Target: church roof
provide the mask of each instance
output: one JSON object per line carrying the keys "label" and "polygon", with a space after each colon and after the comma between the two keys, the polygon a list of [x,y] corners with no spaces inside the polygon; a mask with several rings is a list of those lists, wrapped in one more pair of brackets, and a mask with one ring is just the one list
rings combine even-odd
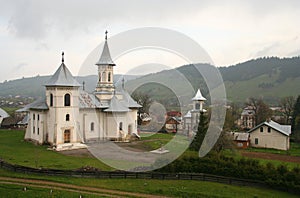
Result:
{"label": "church roof", "polygon": [[192,98],[193,101],[206,101],[206,98],[203,97],[200,90],[199,88],[195,96],[195,97]]}
{"label": "church roof", "polygon": [[143,107],[137,103],[130,95],[126,90],[122,89],[122,92],[121,92],[123,96],[123,97],[122,101],[121,101],[123,105],[129,108],[138,108]]}
{"label": "church roof", "polygon": [[266,121],[260,124],[253,128],[249,131],[247,132],[250,133],[264,125],[265,125],[272,128],[285,135],[288,136],[291,134],[291,126],[289,125],[281,125],[278,123],[271,120],[270,121]]}
{"label": "church roof", "polygon": [[16,112],[26,112],[32,109],[37,110],[47,110],[49,109],[45,98],[41,98],[43,99],[39,99],[35,101],[34,102],[27,105],[22,108],[17,110]]}
{"label": "church roof", "polygon": [[100,66],[102,65],[106,65],[115,66],[115,64],[112,60],[109,49],[107,41],[107,31],[105,32],[106,34],[105,41],[102,53],[100,58],[96,64],[96,65]]}
{"label": "church roof", "polygon": [[0,109],[0,117],[4,118],[9,117],[9,115],[6,111],[1,108]]}
{"label": "church roof", "polygon": [[185,118],[191,118],[192,117],[191,112],[192,111],[188,111],[184,117]]}
{"label": "church roof", "polygon": [[115,95],[114,95],[110,101],[109,108],[104,110],[104,112],[127,112],[131,111],[130,109],[123,105]]}
{"label": "church roof", "polygon": [[79,101],[79,107],[82,108],[108,108],[109,106],[110,105],[106,102],[100,102],[98,98],[93,94],[90,94],[84,91],[82,91],[80,92]]}
{"label": "church roof", "polygon": [[79,87],[80,85],[77,81],[72,75],[70,71],[68,69],[64,63],[63,61],[62,64],[60,66],[51,78],[45,84],[45,86],[62,86],[75,87]]}

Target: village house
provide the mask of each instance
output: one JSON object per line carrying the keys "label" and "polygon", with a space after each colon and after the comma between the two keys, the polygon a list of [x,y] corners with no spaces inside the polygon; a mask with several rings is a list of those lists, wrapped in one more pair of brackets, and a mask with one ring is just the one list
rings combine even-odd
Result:
{"label": "village house", "polygon": [[291,126],[289,125],[281,125],[271,120],[262,123],[258,125],[249,131],[248,132],[250,135],[250,143],[251,147],[270,148],[282,150],[289,150],[290,146],[290,142]]}
{"label": "village house", "polygon": [[237,148],[242,148],[244,149],[249,147],[250,143],[250,134],[246,132],[231,132],[232,138]]}
{"label": "village house", "polygon": [[85,147],[84,143],[97,141],[110,140],[126,141],[133,134],[137,134],[137,111],[141,106],[134,101],[122,85],[121,90],[116,90],[113,78],[115,64],[112,59],[110,53],[107,40],[107,32],[106,32],[103,50],[99,60],[96,64],[98,71],[98,80],[94,93],[89,93],[81,89],[80,85],[68,69],[64,62],[64,54],[62,54],[62,63],[50,79],[45,85],[46,89],[45,98],[34,102],[24,107],[21,111],[27,111],[29,116],[27,130],[26,128],[25,139],[34,141],[40,144],[47,143],[53,145],[56,150],[71,149]]}
{"label": "village house", "polygon": [[248,106],[244,108],[241,114],[241,116],[239,120],[238,119],[238,124],[242,130],[243,129],[247,130],[251,129],[256,125],[255,120],[255,114],[254,107],[250,106]]}

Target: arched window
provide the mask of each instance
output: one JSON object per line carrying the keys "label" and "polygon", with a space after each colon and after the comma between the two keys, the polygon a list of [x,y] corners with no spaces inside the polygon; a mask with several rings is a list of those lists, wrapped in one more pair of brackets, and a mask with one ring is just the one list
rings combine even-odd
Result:
{"label": "arched window", "polygon": [[69,121],[70,119],[70,115],[68,114],[66,114],[66,121]]}
{"label": "arched window", "polygon": [[106,80],[106,72],[103,72],[102,75],[102,82],[105,82]]}
{"label": "arched window", "polygon": [[53,104],[53,94],[51,92],[50,97],[50,105],[52,108]]}
{"label": "arched window", "polygon": [[119,124],[119,130],[123,130],[123,123],[121,121]]}
{"label": "arched window", "polygon": [[111,73],[109,71],[108,76],[108,82],[112,81],[111,80]]}
{"label": "arched window", "polygon": [[90,130],[93,131],[94,131],[94,122],[91,122],[90,126]]}
{"label": "arched window", "polygon": [[65,94],[64,99],[64,106],[70,106],[71,101],[70,100],[70,94]]}

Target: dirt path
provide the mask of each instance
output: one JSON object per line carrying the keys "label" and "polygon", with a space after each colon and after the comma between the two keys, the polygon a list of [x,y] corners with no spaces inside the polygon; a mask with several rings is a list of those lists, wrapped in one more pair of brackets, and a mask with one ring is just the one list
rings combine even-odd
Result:
{"label": "dirt path", "polygon": [[241,154],[246,157],[254,158],[258,158],[272,160],[277,160],[285,162],[289,162],[298,163],[300,164],[300,157],[296,156],[292,156],[280,154],[264,153],[260,152],[256,152],[242,151]]}
{"label": "dirt path", "polygon": [[7,184],[25,185],[23,186],[28,188],[29,186],[34,187],[62,190],[65,191],[82,193],[95,195],[113,197],[136,197],[153,198],[151,197],[157,198],[161,198],[166,196],[164,196],[152,195],[148,194],[129,192],[99,188],[94,187],[82,186],[75,185],[71,184],[67,184],[50,181],[49,181],[34,179],[13,178],[7,177],[0,177],[0,183]]}

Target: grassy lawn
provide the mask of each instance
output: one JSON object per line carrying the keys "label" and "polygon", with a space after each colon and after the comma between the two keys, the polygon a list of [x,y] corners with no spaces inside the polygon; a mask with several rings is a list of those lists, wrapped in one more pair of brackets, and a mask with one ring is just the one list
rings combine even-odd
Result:
{"label": "grassy lawn", "polygon": [[[237,186],[208,182],[180,180],[156,180],[134,179],[101,179],[79,178],[63,177],[31,175],[10,172],[0,169],[0,176],[7,176],[23,178],[33,178],[59,182],[61,183],[72,184],[83,186],[97,187],[100,188],[142,193],[168,196],[175,197],[245,197],[297,197],[297,196],[283,192],[270,189],[241,186]],[[5,186],[6,185],[0,187],[0,193],[7,187],[12,191],[15,191],[22,195],[23,192],[21,191],[19,186]],[[37,189],[35,196],[40,197],[45,197],[43,193],[50,192],[42,189]],[[63,194],[61,197],[71,197],[71,195]],[[22,197],[32,197],[30,196],[19,196]],[[39,196],[40,192],[42,196]],[[64,193],[68,192],[60,192]]]}
{"label": "grassy lawn", "polygon": [[290,150],[287,151],[274,149],[266,148],[248,148],[247,151],[260,152],[271,153],[276,154],[280,154],[294,156],[300,156],[300,145],[299,143],[291,142],[290,145]]}
{"label": "grassy lawn", "polygon": [[81,195],[85,198],[92,198],[97,197],[99,196],[81,193],[64,191],[62,190],[54,190],[52,194],[50,194],[50,190],[46,188],[30,187],[25,191],[27,192],[23,191],[24,186],[12,184],[0,184],[0,197],[4,197],[8,198],[11,197],[15,198],[16,197],[39,197],[43,198],[50,197],[60,197],[69,198],[78,197]]}
{"label": "grassy lawn", "polygon": [[66,169],[77,169],[84,166],[92,166],[98,168],[102,170],[109,170],[110,168],[95,158],[89,157],[81,157],[67,156],[55,151],[47,150],[48,146],[37,146],[29,142],[23,141],[24,135],[24,131],[10,130],[0,130],[0,158],[1,158],[10,163],[15,164],[31,167],[38,168]]}
{"label": "grassy lawn", "polygon": [[[300,164],[292,162],[285,162],[278,160],[263,159],[259,158],[252,158],[250,159],[255,159],[259,161],[260,164],[265,165],[268,163],[270,163],[274,165],[276,167],[280,165],[286,165],[289,170],[291,170],[296,167],[300,167]],[[222,152],[225,156],[232,157],[238,160],[242,158],[248,158],[243,156],[242,155],[239,150],[223,150]],[[260,152],[262,152],[261,150]]]}

